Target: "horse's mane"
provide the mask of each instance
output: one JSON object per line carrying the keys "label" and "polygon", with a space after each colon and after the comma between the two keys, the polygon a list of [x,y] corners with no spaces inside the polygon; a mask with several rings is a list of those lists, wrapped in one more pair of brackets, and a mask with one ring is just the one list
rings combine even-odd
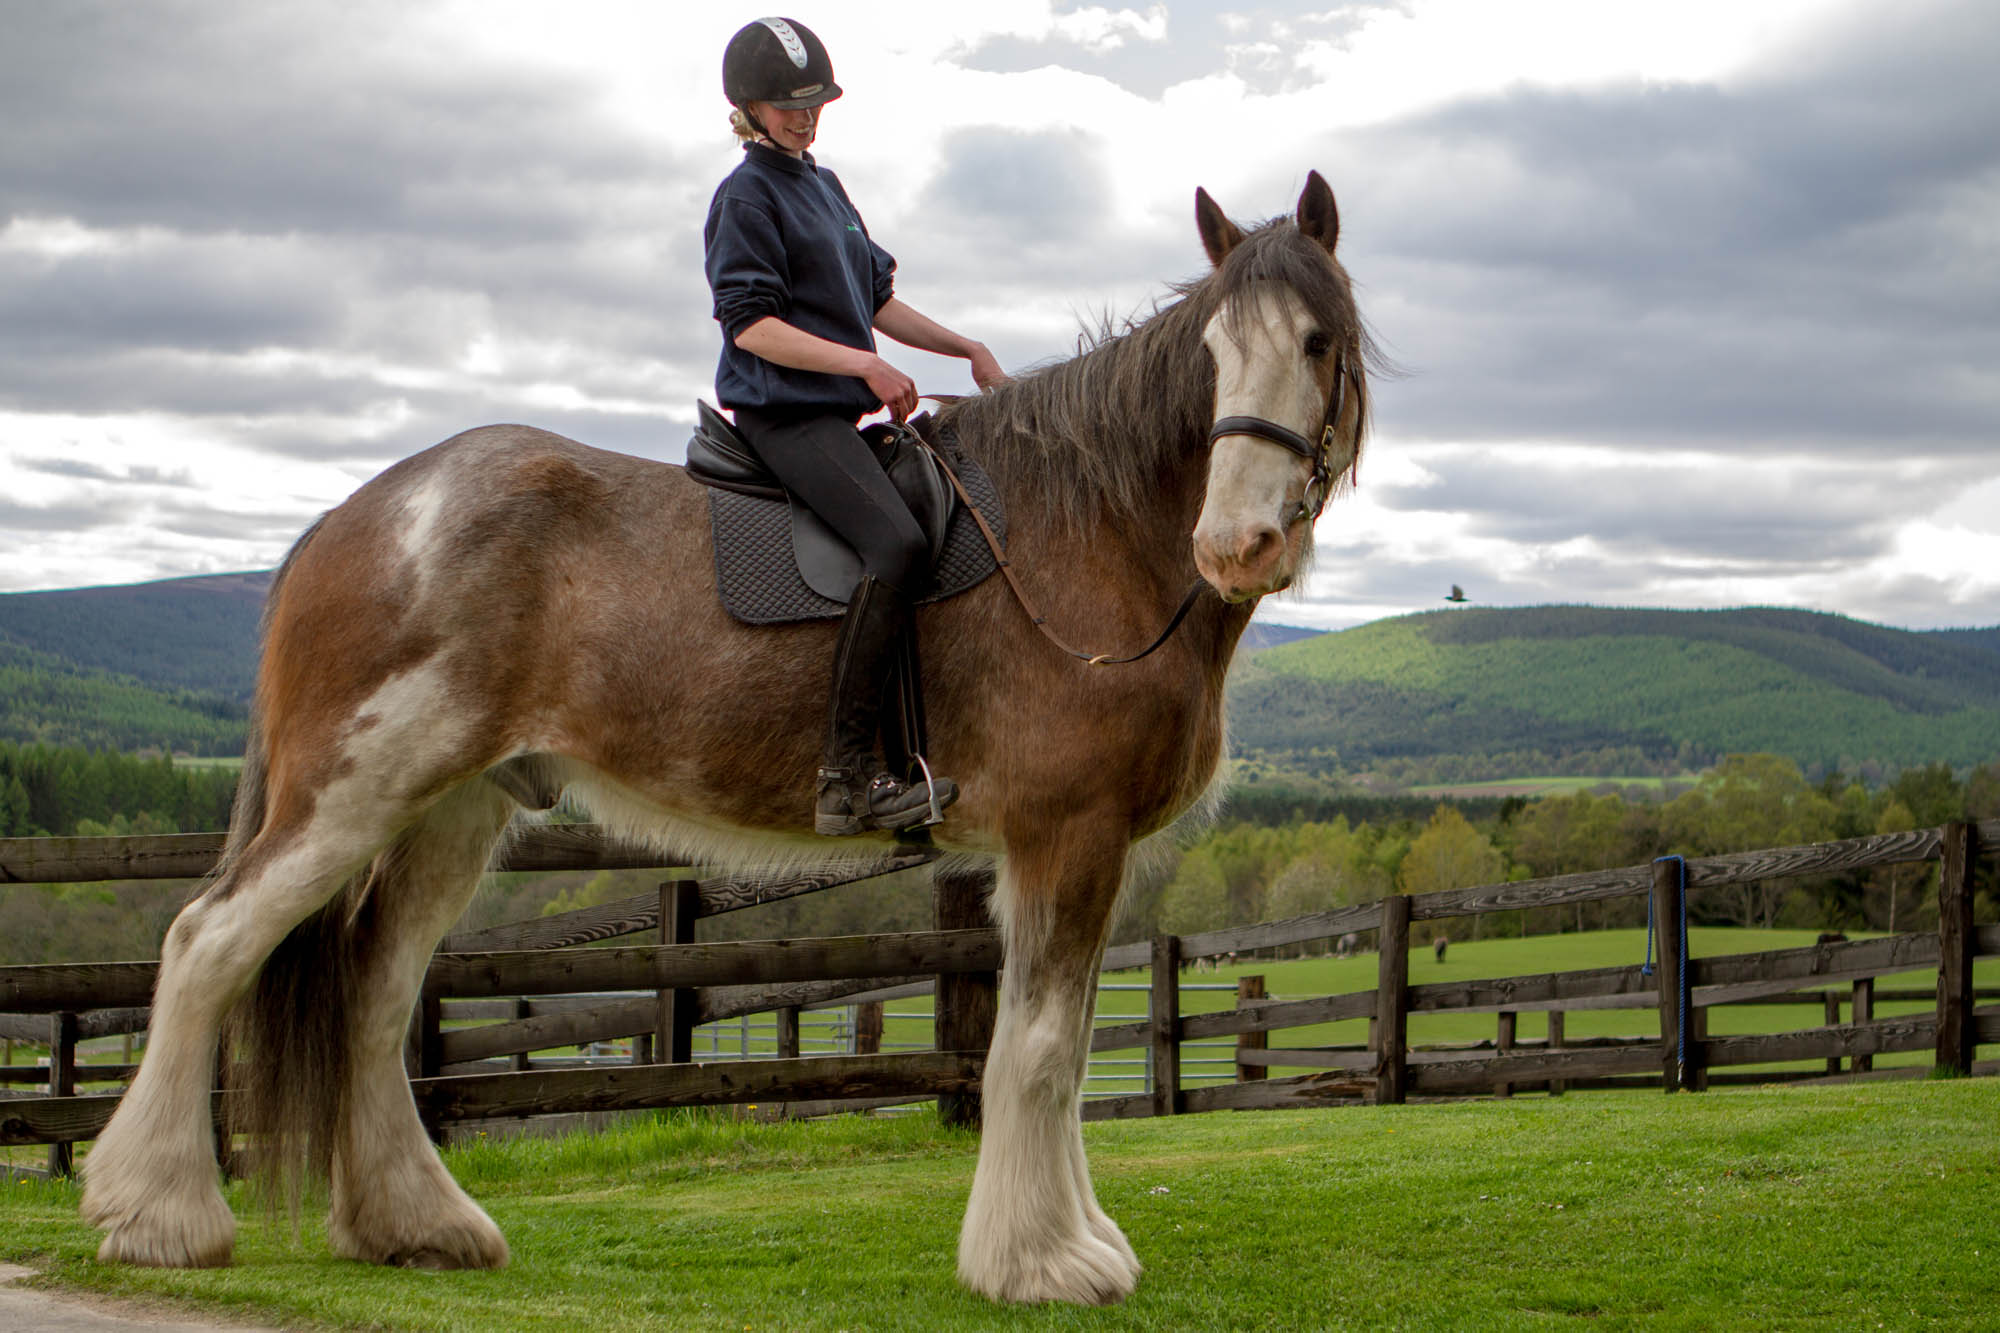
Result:
{"label": "horse's mane", "polygon": [[1231,318],[1244,310],[1231,299],[1266,282],[1289,289],[1348,358],[1360,399],[1355,449],[1366,422],[1366,378],[1361,369],[1379,359],[1355,307],[1348,275],[1324,247],[1301,233],[1291,218],[1280,218],[1252,230],[1207,276],[1171,285],[1172,298],[1114,330],[1109,323],[1080,337],[1077,356],[1036,367],[994,391],[953,401],[940,414],[981,462],[1018,497],[1040,496],[1049,517],[1078,528],[1098,517],[1146,513],[1164,478],[1177,471],[1191,451],[1205,443],[1213,410],[1215,367],[1201,337],[1214,312],[1228,304]]}

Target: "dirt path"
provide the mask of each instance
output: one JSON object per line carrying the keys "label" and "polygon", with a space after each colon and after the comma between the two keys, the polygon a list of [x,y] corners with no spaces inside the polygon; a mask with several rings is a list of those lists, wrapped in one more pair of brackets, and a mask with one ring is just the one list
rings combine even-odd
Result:
{"label": "dirt path", "polygon": [[0,1262],[0,1333],[129,1333],[141,1329],[156,1333],[280,1333],[266,1326],[181,1321],[141,1304],[59,1294],[20,1287],[19,1280],[33,1276],[33,1270]]}

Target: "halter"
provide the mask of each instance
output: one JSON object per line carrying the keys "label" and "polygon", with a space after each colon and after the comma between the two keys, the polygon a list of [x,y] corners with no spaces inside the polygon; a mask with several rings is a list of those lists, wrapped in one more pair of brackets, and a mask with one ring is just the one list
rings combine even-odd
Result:
{"label": "halter", "polygon": [[1249,435],[1278,445],[1298,455],[1313,466],[1298,509],[1287,518],[1287,527],[1302,520],[1316,521],[1328,501],[1334,478],[1330,457],[1337,438],[1337,425],[1349,371],[1345,353],[1336,361],[1336,370],[1317,444],[1290,428],[1261,417],[1240,415],[1226,416],[1215,421],[1208,438],[1210,445],[1227,435]]}

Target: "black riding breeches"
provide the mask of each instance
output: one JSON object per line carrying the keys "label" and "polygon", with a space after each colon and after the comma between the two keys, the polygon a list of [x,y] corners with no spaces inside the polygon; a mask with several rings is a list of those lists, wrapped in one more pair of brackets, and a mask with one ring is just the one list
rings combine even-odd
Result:
{"label": "black riding breeches", "polygon": [[867,443],[849,421],[837,416],[772,415],[742,408],[735,409],[736,425],[779,480],[856,550],[865,572],[904,592],[914,592],[928,565],[929,547],[923,532]]}

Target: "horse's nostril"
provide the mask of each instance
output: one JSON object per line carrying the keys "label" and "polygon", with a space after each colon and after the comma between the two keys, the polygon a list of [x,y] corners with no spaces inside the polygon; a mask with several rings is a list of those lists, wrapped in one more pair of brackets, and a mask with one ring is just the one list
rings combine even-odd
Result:
{"label": "horse's nostril", "polygon": [[1254,568],[1270,558],[1282,545],[1282,540],[1276,529],[1267,526],[1258,528],[1248,534],[1241,547],[1239,558],[1244,565]]}

